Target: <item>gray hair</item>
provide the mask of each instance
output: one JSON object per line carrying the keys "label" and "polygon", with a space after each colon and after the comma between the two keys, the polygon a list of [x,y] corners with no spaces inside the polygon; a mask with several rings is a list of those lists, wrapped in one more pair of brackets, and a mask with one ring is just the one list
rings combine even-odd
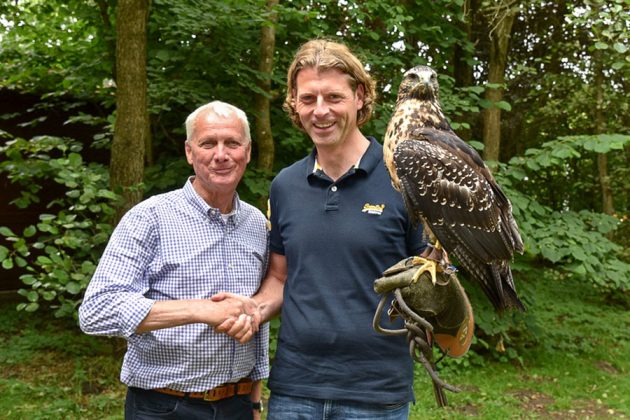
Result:
{"label": "gray hair", "polygon": [[241,121],[246,140],[248,144],[251,143],[251,134],[248,120],[245,112],[233,105],[220,101],[213,101],[201,106],[192,112],[187,118],[185,122],[186,134],[186,142],[190,141],[194,131],[196,121],[198,117],[202,112],[207,111],[211,114],[221,118],[229,118],[234,115]]}

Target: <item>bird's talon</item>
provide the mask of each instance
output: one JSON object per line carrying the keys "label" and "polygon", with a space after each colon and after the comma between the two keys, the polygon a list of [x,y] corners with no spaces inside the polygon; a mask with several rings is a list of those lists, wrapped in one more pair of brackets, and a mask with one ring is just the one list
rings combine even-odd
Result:
{"label": "bird's talon", "polygon": [[437,282],[437,273],[439,269],[438,263],[432,260],[419,257],[414,257],[411,261],[411,265],[420,265],[420,268],[416,272],[412,278],[412,283],[416,283],[420,278],[423,273],[427,272],[430,274],[432,283],[435,286]]}

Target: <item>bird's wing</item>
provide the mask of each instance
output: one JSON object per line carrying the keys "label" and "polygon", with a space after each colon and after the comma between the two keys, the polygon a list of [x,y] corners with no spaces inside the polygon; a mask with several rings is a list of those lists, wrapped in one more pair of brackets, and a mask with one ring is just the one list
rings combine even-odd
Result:
{"label": "bird's wing", "polygon": [[[496,307],[522,306],[515,293],[509,263],[515,250],[522,251],[522,241],[511,213],[510,203],[494,180],[478,154],[452,132],[424,127],[413,132],[414,138],[401,141],[397,144],[394,155],[397,176],[400,180],[402,193],[409,213],[425,222],[446,251],[456,256],[463,268],[477,279]],[[504,297],[504,288],[510,296]],[[517,301],[512,303],[511,294]]]}
{"label": "bird's wing", "polygon": [[448,145],[443,139],[452,139],[456,135],[423,128],[421,138],[399,142],[395,150],[394,157],[397,175],[400,180],[409,213],[424,218],[448,252],[448,238],[440,238],[435,231],[445,229],[458,232],[458,237],[476,250],[477,257],[487,263],[497,260],[510,259],[515,249],[515,242],[510,237],[512,230],[505,231],[507,226],[503,219],[506,207],[509,211],[509,203],[494,181],[487,178],[485,166],[475,166],[470,164],[459,150]]}

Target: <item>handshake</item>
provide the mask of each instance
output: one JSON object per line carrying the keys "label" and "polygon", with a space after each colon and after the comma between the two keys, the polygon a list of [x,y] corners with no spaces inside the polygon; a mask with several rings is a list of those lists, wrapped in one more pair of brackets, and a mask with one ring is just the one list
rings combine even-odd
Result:
{"label": "handshake", "polygon": [[219,333],[225,333],[242,344],[246,343],[251,340],[257,332],[262,321],[262,315],[258,304],[253,298],[226,292],[221,292],[212,296],[211,300],[214,304],[213,311],[215,315],[212,320],[207,323],[213,326],[215,331]]}

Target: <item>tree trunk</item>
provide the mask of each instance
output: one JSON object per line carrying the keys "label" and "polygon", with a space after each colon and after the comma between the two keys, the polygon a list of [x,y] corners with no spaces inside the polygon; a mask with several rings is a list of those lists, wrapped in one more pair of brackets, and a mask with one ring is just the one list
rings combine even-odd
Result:
{"label": "tree trunk", "polygon": [[[455,85],[458,87],[463,87],[472,86],[474,81],[473,74],[473,69],[470,60],[470,53],[467,53],[459,43],[455,45],[454,52],[454,73]],[[476,10],[474,7],[476,2],[473,0],[465,0],[463,5],[465,20],[457,23],[458,28],[465,34],[468,42],[473,43],[473,21],[475,16]]]}
{"label": "tree trunk", "polygon": [[[606,129],[603,111],[603,101],[604,77],[602,63],[601,50],[596,50],[593,57],[594,63],[596,97],[595,116],[595,134],[599,134],[604,133]],[[606,152],[597,155],[597,164],[601,191],[602,203],[602,212],[610,215],[614,214],[614,210],[612,193],[612,189],[610,183],[610,178],[608,174],[608,161]]]}
{"label": "tree trunk", "polygon": [[[489,35],[490,39],[490,51],[488,67],[488,83],[493,84],[503,85],[507,60],[509,42],[513,23],[516,15],[516,10],[509,8],[497,8],[491,21],[492,27]],[[484,159],[498,161],[500,156],[501,130],[501,110],[497,107],[493,106],[484,110],[483,115],[483,140],[485,145],[484,154]],[[485,93],[485,98],[493,104],[503,99],[503,87],[497,88],[488,88]]]}
{"label": "tree trunk", "polygon": [[[454,49],[454,78],[456,87],[465,87],[472,86],[474,81],[473,76],[473,69],[470,63],[470,55],[457,43]],[[472,29],[474,16],[476,11],[471,4],[476,2],[469,0],[465,0],[463,5],[465,20],[457,23],[458,27],[466,34],[467,41],[473,43],[473,33]],[[472,136],[472,131],[470,127],[466,128],[462,127],[457,130],[457,134],[464,140],[470,140]],[[473,114],[467,111],[462,117],[464,122],[466,122],[472,127]]]}
{"label": "tree trunk", "polygon": [[116,31],[116,66],[117,70],[116,117],[114,136],[111,149],[110,172],[110,185],[113,190],[121,192],[125,201],[117,212],[116,223],[126,211],[142,199],[142,191],[139,184],[143,181],[145,146],[150,140],[150,136],[147,103],[147,89],[146,58],[147,40],[146,36],[149,5],[148,0],[119,0],[117,4]]}
{"label": "tree trunk", "polygon": [[260,55],[259,71],[262,76],[258,83],[258,85],[265,94],[256,93],[255,98],[255,137],[258,148],[257,168],[262,170],[271,172],[273,168],[274,156],[274,145],[270,121],[271,76],[273,69],[273,56],[275,49],[275,25],[277,21],[277,13],[273,8],[278,4],[278,0],[267,0],[266,5],[268,16],[268,21],[264,23],[261,32]]}

